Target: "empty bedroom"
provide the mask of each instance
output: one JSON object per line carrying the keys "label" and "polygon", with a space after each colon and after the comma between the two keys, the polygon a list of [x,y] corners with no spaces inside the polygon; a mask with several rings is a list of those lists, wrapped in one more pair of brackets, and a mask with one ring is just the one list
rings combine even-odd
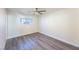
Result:
{"label": "empty bedroom", "polygon": [[1,37],[0,38],[0,49],[3,50],[79,50],[79,35],[78,37],[79,33],[79,8],[0,8],[0,30],[1,28],[0,33]]}

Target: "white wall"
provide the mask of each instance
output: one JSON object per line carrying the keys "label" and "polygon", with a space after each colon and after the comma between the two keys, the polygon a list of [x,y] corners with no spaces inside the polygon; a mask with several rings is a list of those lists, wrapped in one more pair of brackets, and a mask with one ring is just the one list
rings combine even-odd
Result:
{"label": "white wall", "polygon": [[[77,10],[75,9],[64,9],[54,12],[52,12],[48,14],[40,16],[40,20],[39,18],[40,22],[40,32],[47,35],[62,41],[73,45],[79,47],[79,38],[77,38],[77,23],[76,25],[77,21],[77,16],[79,19],[79,14],[78,16],[77,11],[79,12],[79,10],[75,11]],[[78,23],[79,25],[79,22]],[[78,27],[79,29],[79,26]]]}
{"label": "white wall", "polygon": [[10,12],[8,14],[8,35],[7,39],[23,35],[25,35],[36,32],[40,32],[49,36],[65,42],[76,46],[79,47],[79,35],[78,37],[79,33],[79,9],[61,9],[61,10],[54,12],[52,12],[48,14],[43,15],[39,17],[35,16],[31,16],[33,19],[33,23],[31,25],[19,24],[17,22],[17,15],[19,17],[23,16],[21,17],[27,16],[29,15],[23,15]]}
{"label": "white wall", "polygon": [[[25,15],[16,13],[8,12],[8,35],[7,39],[19,36],[24,35],[30,34],[33,33],[38,32],[38,17],[30,15]],[[19,19],[16,19],[20,17],[32,17],[32,24],[28,25],[29,24],[20,24],[16,21]]]}
{"label": "white wall", "polygon": [[77,31],[76,29],[77,33],[76,31],[77,35],[77,41],[79,44],[79,8],[74,11],[76,11],[76,15],[75,15],[77,20],[76,23]]}
{"label": "white wall", "polygon": [[0,50],[4,49],[6,41],[6,13],[5,9],[1,8],[0,9]]}

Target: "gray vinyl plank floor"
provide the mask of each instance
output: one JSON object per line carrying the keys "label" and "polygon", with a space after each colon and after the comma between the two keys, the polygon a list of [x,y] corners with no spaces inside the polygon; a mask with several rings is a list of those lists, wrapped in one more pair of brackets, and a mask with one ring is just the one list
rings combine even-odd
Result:
{"label": "gray vinyl plank floor", "polygon": [[39,33],[35,33],[27,35],[26,35],[14,38],[9,39],[6,41],[5,50],[79,50],[79,48],[66,43],[60,41],[54,38],[52,38],[43,34]]}

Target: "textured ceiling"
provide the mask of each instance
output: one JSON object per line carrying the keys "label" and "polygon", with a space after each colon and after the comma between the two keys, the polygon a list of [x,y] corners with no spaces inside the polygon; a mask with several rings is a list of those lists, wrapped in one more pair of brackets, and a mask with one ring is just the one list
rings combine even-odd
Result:
{"label": "textured ceiling", "polygon": [[[15,12],[28,15],[33,15],[35,13],[32,11],[35,11],[35,8],[7,8],[8,13],[9,11],[14,12]],[[58,10],[63,9],[61,8],[39,8],[39,10],[45,10],[47,11],[42,14],[44,14],[57,11]]]}

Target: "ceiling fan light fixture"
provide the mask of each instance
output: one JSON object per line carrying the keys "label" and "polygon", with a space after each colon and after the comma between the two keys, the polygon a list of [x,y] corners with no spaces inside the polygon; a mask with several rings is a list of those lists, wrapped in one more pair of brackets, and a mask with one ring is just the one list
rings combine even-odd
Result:
{"label": "ceiling fan light fixture", "polygon": [[35,15],[39,15],[39,13],[38,12],[34,12]]}

